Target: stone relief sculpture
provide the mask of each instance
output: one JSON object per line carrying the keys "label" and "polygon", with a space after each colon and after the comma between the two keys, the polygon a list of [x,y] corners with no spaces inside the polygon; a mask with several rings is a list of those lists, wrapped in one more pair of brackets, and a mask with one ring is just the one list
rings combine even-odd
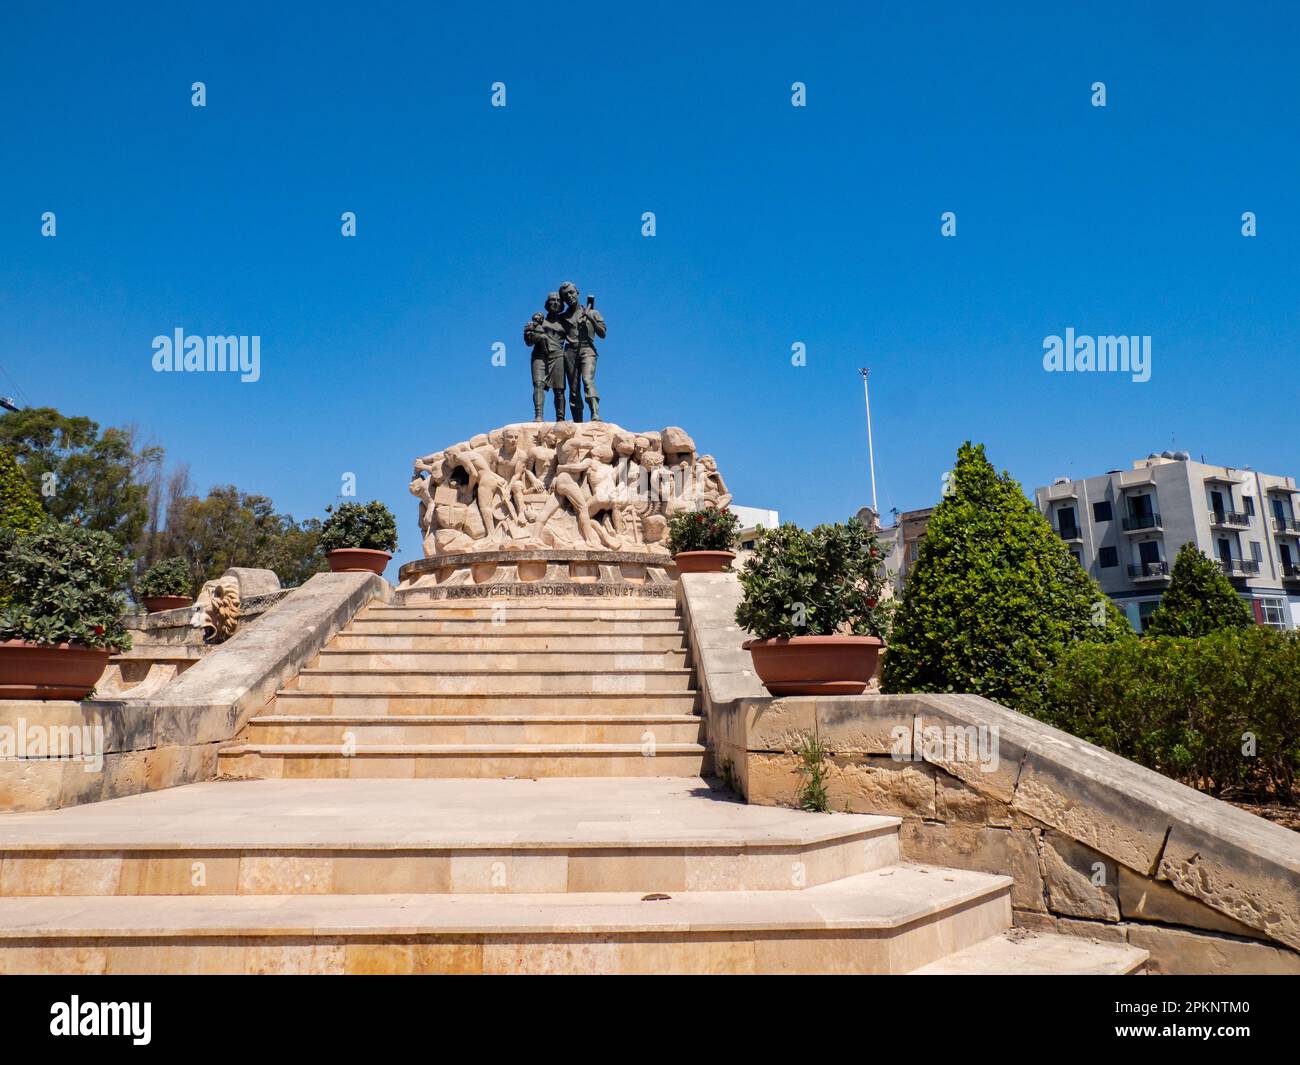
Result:
{"label": "stone relief sculpture", "polygon": [[594,308],[594,297],[589,297],[584,307],[575,283],[566,280],[556,292],[549,293],[545,302],[546,313],[535,312],[523,330],[524,343],[532,349],[531,368],[533,391],[534,419],[541,422],[546,391],[550,390],[554,398],[556,421],[564,420],[565,392],[567,387],[569,415],[576,423],[583,420],[584,398],[592,421],[599,421],[599,396],[596,389],[595,377],[598,354],[595,341],[606,337],[606,325],[602,315]]}
{"label": "stone relief sculpture", "polygon": [[712,456],[698,456],[691,436],[676,426],[657,432],[632,433],[613,423],[564,421],[511,424],[415,460],[409,490],[417,500],[425,556],[480,551],[567,549],[667,554],[667,524],[674,514],[703,507],[726,507],[732,498]]}

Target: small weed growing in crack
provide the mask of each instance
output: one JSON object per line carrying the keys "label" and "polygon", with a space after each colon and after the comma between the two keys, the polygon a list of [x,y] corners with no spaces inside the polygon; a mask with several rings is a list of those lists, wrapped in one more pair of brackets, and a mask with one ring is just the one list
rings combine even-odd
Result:
{"label": "small weed growing in crack", "polygon": [[827,812],[829,807],[826,789],[826,775],[825,760],[829,753],[819,740],[811,736],[805,736],[801,745],[795,752],[800,761],[797,771],[803,781],[798,790],[796,797],[801,809],[816,812]]}

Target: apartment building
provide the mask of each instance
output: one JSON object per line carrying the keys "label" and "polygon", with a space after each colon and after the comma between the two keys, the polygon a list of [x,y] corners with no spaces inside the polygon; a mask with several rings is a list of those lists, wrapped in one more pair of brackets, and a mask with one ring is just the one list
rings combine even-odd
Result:
{"label": "apartment building", "polygon": [[1279,629],[1300,628],[1300,499],[1294,478],[1193,461],[1186,452],[1165,452],[1134,462],[1132,470],[1116,470],[1081,480],[1060,479],[1033,492],[1036,504],[1079,560],[1141,632],[1168,586],[1172,563],[1182,545],[1190,542],[1219,564],[1250,608],[1257,622]]}
{"label": "apartment building", "polygon": [[[895,514],[894,526],[878,530],[878,538],[884,555],[886,570],[892,576],[892,593],[901,597],[907,577],[918,556],[920,543],[925,536],[934,506]],[[859,513],[860,519],[870,508]]]}

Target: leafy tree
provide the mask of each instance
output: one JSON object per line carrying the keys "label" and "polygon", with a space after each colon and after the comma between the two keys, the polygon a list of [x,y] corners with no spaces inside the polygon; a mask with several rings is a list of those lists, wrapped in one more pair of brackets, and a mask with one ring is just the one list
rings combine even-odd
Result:
{"label": "leafy tree", "polygon": [[97,423],[86,417],[68,417],[53,408],[29,408],[0,416],[0,447],[12,452],[33,488],[40,492],[43,480],[52,485],[53,493],[43,494],[49,514],[57,520],[108,533],[124,546],[135,544],[146,524],[148,489],[137,477],[148,465],[161,461],[162,449],[151,447],[136,451],[132,431],[112,428],[101,431]]}
{"label": "leafy tree", "polygon": [[1181,547],[1176,557],[1169,586],[1147,625],[1146,634],[1153,635],[1200,637],[1221,630],[1249,628],[1254,622],[1249,610],[1219,565],[1204,555],[1195,544],[1188,542]]}
{"label": "leafy tree", "polygon": [[0,526],[24,533],[34,532],[47,518],[40,499],[11,453],[0,447]]}
{"label": "leafy tree", "polygon": [[889,692],[966,692],[978,694],[1028,712],[1041,701],[1048,671],[1074,643],[1134,639],[1132,629],[1008,473],[998,474],[985,456],[983,446],[966,442],[959,450],[949,492],[934,511],[896,614],[882,669],[882,690]]}
{"label": "leafy tree", "polygon": [[232,484],[213,488],[204,499],[193,495],[176,498],[168,509],[165,529],[160,535],[159,555],[179,555],[187,561],[195,586],[216,577],[232,566],[272,569],[286,586],[294,586],[327,567],[319,549],[320,523],[314,520],[298,523],[289,515],[276,513],[272,501],[268,497],[244,493]]}

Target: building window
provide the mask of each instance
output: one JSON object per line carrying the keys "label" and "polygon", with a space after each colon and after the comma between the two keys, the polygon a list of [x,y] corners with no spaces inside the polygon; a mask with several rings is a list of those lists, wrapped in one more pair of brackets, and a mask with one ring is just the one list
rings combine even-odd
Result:
{"label": "building window", "polygon": [[1082,557],[1080,552],[1072,550],[1070,553],[1074,558],[1077,563],[1082,567],[1083,563]]}
{"label": "building window", "polygon": [[1069,539],[1077,535],[1078,528],[1076,521],[1074,508],[1068,506],[1059,508],[1057,513],[1059,534],[1064,538]]}
{"label": "building window", "polygon": [[1145,633],[1152,616],[1160,604],[1158,600],[1144,601],[1139,603],[1139,631]]}
{"label": "building window", "polygon": [[1254,516],[1255,510],[1254,500],[1253,496],[1245,495],[1243,498],[1244,513],[1249,516]]}
{"label": "building window", "polygon": [[1118,565],[1118,552],[1116,547],[1111,546],[1109,547],[1100,547],[1098,554],[1098,560],[1100,567],[1105,568],[1114,567]]}
{"label": "building window", "polygon": [[1262,624],[1282,632],[1286,629],[1283,600],[1276,598],[1262,598],[1258,600],[1261,610]]}
{"label": "building window", "polygon": [[1113,516],[1111,501],[1106,500],[1095,502],[1093,506],[1095,522],[1108,522],[1112,520]]}
{"label": "building window", "polygon": [[1262,544],[1257,541],[1250,541],[1250,547],[1252,560],[1258,563],[1262,562]]}

